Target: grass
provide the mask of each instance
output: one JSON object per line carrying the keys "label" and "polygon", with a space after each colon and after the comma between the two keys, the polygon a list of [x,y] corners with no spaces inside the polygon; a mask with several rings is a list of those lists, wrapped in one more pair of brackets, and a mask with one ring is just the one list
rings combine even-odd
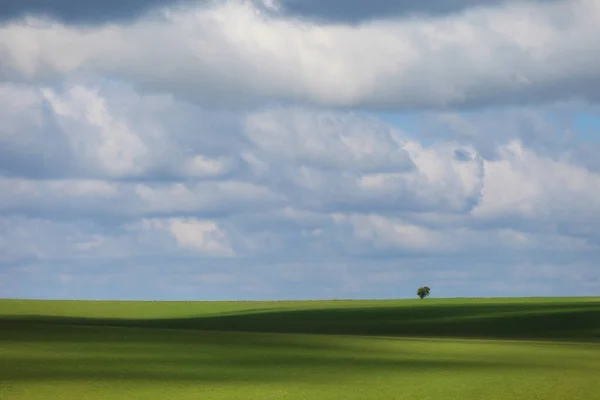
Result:
{"label": "grass", "polygon": [[567,399],[600,399],[600,298],[560,299],[467,299],[406,301],[234,302],[97,302],[0,300],[0,399],[297,399]]}

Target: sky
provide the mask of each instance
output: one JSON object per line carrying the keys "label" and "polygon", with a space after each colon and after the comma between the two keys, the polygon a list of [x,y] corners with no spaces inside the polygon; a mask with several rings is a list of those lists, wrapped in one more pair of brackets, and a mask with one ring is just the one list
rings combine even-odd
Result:
{"label": "sky", "polygon": [[220,1],[164,0],[5,0],[0,3],[0,298],[206,300],[414,298],[418,286],[429,285],[433,297],[600,296],[600,3],[596,0],[513,1],[507,0],[224,0]]}

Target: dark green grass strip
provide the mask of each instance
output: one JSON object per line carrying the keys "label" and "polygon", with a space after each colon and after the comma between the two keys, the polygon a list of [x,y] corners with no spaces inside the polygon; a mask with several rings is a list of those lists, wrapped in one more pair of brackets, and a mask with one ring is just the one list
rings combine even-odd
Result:
{"label": "dark green grass strip", "polygon": [[125,316],[118,318],[93,318],[62,316],[28,315],[11,315],[0,317],[0,328],[7,331],[18,325],[31,324],[38,326],[46,324],[61,325],[131,327],[170,329],[190,329],[210,331],[227,331],[363,335],[423,337],[559,340],[600,340],[600,301],[587,300],[560,302],[504,302],[491,303],[474,301],[418,303],[409,307],[401,303],[371,306],[367,302],[357,302],[340,306],[333,302],[313,308],[300,309],[276,308],[252,308],[229,311],[223,315],[210,313],[210,303],[187,303],[186,311],[191,314],[196,306],[198,317],[129,318]]}

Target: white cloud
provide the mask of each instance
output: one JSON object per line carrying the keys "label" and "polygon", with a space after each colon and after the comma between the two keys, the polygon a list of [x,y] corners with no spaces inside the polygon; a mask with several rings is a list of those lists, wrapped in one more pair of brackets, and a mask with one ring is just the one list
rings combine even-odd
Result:
{"label": "white cloud", "polygon": [[480,7],[440,17],[375,21],[354,25],[309,23],[261,12],[249,2],[234,1],[218,2],[213,5],[165,10],[163,18],[145,18],[128,25],[109,24],[85,28],[63,26],[55,22],[30,19],[10,23],[0,28],[0,68],[4,78],[15,77],[31,80],[67,75],[82,71],[117,76],[156,90],[166,90],[221,105],[271,99],[306,101],[323,105],[399,108],[430,107],[467,104],[473,105],[493,102],[567,100],[573,97],[597,99],[597,88],[592,83],[598,79],[600,20],[600,7],[595,0],[565,0],[552,2],[512,2],[498,6]]}
{"label": "white cloud", "polygon": [[345,238],[348,251],[369,254],[375,254],[379,251],[383,251],[401,254],[405,253],[434,254],[465,254],[474,253],[484,250],[489,251],[490,257],[495,252],[505,250],[572,251],[598,250],[599,247],[590,243],[584,238],[571,237],[552,232],[546,233],[536,233],[524,232],[517,229],[505,228],[474,229],[464,226],[454,226],[450,228],[434,229],[406,221],[399,218],[392,218],[374,214],[353,214],[349,215],[341,214],[332,214],[333,221],[343,230],[338,232],[343,238],[345,233],[349,232],[350,236]]}
{"label": "white cloud", "polygon": [[[177,216],[199,213],[226,216],[280,209],[316,216],[305,232],[317,232],[327,213],[387,214],[399,216],[411,224],[438,228],[451,225],[470,226],[509,217],[525,217],[530,221],[570,223],[595,220],[599,214],[600,175],[572,162],[573,157],[540,155],[517,140],[498,147],[497,158],[487,159],[471,146],[447,141],[424,145],[417,138],[393,129],[377,119],[350,113],[323,112],[312,109],[278,107],[249,114],[243,125],[249,144],[241,134],[231,137],[231,151],[211,156],[203,155],[199,145],[186,157],[180,157],[189,143],[174,135],[178,127],[157,126],[161,139],[155,142],[148,135],[140,134],[148,155],[148,165],[156,165],[162,150],[168,147],[167,159],[179,168],[194,168],[195,179],[190,171],[172,176],[168,182],[119,182],[100,179],[59,179],[40,181],[32,179],[0,178],[0,210],[7,212],[52,213],[56,215],[106,215],[136,217],[154,214]],[[169,101],[139,100],[131,104],[154,103],[150,109],[136,106],[130,110],[136,117],[127,114],[111,117],[133,126],[156,112],[155,106],[162,110]],[[101,109],[115,114],[115,96],[75,86],[65,92],[87,93],[102,104]],[[92,123],[82,116],[79,134],[84,136]],[[596,228],[590,224],[587,229],[579,229],[578,235],[593,237]],[[73,115],[86,115],[87,104],[71,104],[85,111],[73,111]],[[19,98],[26,99],[29,92],[21,89]],[[247,162],[251,169],[243,171],[239,166]],[[34,95],[20,103],[31,104]],[[131,92],[116,92],[134,98]],[[78,136],[73,129],[67,136]],[[192,113],[180,116],[192,119]],[[152,177],[150,168],[145,180]]]}
{"label": "white cloud", "polygon": [[[415,169],[407,173],[375,174],[364,174],[358,183],[361,189],[377,192],[381,194],[388,193],[398,190],[411,192],[423,204],[434,204],[438,207],[445,205],[451,209],[468,209],[471,203],[477,201],[482,187],[482,161],[476,152],[472,149],[461,147],[451,143],[426,148],[416,141],[406,141],[402,147],[409,155],[411,162],[415,165]],[[457,150],[469,155],[467,160],[457,159],[456,154]]]}
{"label": "white cloud", "polygon": [[407,223],[398,219],[388,219],[378,215],[347,215],[335,214],[331,216],[336,224],[349,224],[352,230],[353,236],[361,242],[373,245],[374,249],[389,250],[401,250],[410,252],[421,251],[435,252],[447,250],[450,244],[443,235],[425,228]]}
{"label": "white cloud", "polygon": [[55,217],[66,218],[96,217],[103,216],[134,217],[150,214],[225,213],[242,213],[254,210],[268,209],[282,202],[282,197],[268,188],[247,182],[229,181],[161,184],[151,183],[147,184],[122,182],[118,183],[98,180],[51,180],[41,181],[21,179],[0,178],[0,212],[25,212],[32,214],[46,212]]}
{"label": "white cloud", "polygon": [[202,155],[196,155],[188,161],[185,170],[190,177],[213,177],[222,176],[231,169],[231,166],[229,160],[221,158],[209,158]]}
{"label": "white cloud", "polygon": [[191,219],[185,220],[178,219],[170,221],[169,229],[171,233],[176,239],[180,247],[190,249],[206,255],[219,256],[233,256],[234,252],[227,240],[225,233],[221,230],[215,222],[209,221],[202,221]]}
{"label": "white cloud", "polygon": [[[399,211],[413,209],[441,209],[457,211],[468,210],[477,202],[483,182],[482,177],[482,161],[473,148],[449,143],[425,147],[417,141],[374,118],[350,114],[326,112],[295,108],[280,109],[252,114],[246,121],[246,131],[255,147],[247,151],[246,156],[256,174],[261,180],[279,188],[297,205],[314,209],[325,208],[346,207],[363,210],[369,207],[395,209]],[[459,150],[463,158],[455,157]]]}
{"label": "white cloud", "polygon": [[[28,129],[29,119],[20,115],[42,115],[45,97],[28,86],[3,86],[5,103],[12,111],[6,115],[6,127],[0,141],[8,150],[2,159],[15,165],[13,171],[26,169],[23,163],[14,163],[17,148],[40,152],[50,143],[63,143],[56,159],[46,158],[42,170],[50,169],[62,159],[79,161],[63,166],[63,175],[90,176],[94,179],[58,179],[42,182],[29,179],[3,178],[0,182],[3,189],[0,205],[5,211],[41,208],[49,211],[58,207],[132,215],[159,213],[219,212],[237,207],[254,210],[287,205],[299,209],[370,212],[384,209],[394,212],[467,212],[476,206],[472,214],[481,219],[496,219],[505,216],[523,216],[568,221],[589,219],[588,214],[598,215],[599,175],[575,163],[576,156],[539,154],[517,141],[498,146],[497,157],[488,160],[474,147],[446,141],[425,146],[416,139],[373,118],[350,113],[336,113],[296,107],[268,109],[248,115],[243,125],[248,144],[239,133],[218,144],[209,138],[223,135],[203,132],[182,137],[176,135],[200,110],[178,115],[187,103],[174,104],[166,98],[137,96],[130,88],[113,90],[107,85],[90,89],[77,85],[67,86],[66,91],[50,91],[56,105],[55,121],[63,129],[47,132]],[[117,139],[113,144],[120,149],[114,159],[105,159],[93,152],[112,140],[94,130],[97,126],[90,114],[99,114],[119,127],[135,127],[124,131],[107,129]],[[170,170],[172,183],[114,183],[101,179],[142,174],[147,179]],[[175,126],[153,121],[151,117],[166,112],[177,116],[179,125]],[[128,152],[129,135],[138,137],[144,152]],[[85,168],[92,158],[104,173]],[[77,153],[78,143],[89,152]],[[250,171],[242,172],[243,165],[250,165]],[[142,161],[138,164],[136,157],[143,153]],[[119,100],[128,106],[119,108]],[[213,182],[195,181],[208,178]],[[68,123],[74,117],[76,125]]]}
{"label": "white cloud", "polygon": [[[97,180],[78,180],[76,181],[51,181],[47,182],[47,186],[50,191],[55,192],[62,196],[85,197],[98,197],[106,199],[114,198],[118,196],[118,186],[110,182]],[[19,183],[25,187],[30,187],[33,191],[40,184],[37,182],[20,180]],[[8,184],[15,183],[13,181]]]}
{"label": "white cloud", "polygon": [[247,136],[256,147],[262,157],[268,157],[271,162],[283,161],[288,163],[293,160],[300,166],[305,165],[322,168],[342,168],[346,170],[361,171],[402,170],[410,168],[411,164],[407,153],[402,149],[403,135],[377,119],[358,115],[319,111],[295,107],[291,108],[273,108],[252,114],[246,119],[244,128]]}
{"label": "white cloud", "polygon": [[2,216],[0,220],[0,235],[3,239],[0,248],[0,262],[9,263],[21,260],[68,260],[116,258],[127,256],[135,252],[128,240],[114,236],[104,236],[99,226],[92,222],[83,220],[63,222],[39,218],[30,218],[15,216],[10,217]]}
{"label": "white cloud", "polygon": [[[235,255],[235,252],[231,245],[226,232],[216,222],[208,220],[201,220],[194,218],[169,218],[165,219],[143,219],[137,223],[127,226],[127,229],[132,232],[138,232],[142,234],[145,232],[165,232],[172,236],[175,240],[178,247],[183,250],[188,250],[201,255],[216,257],[231,257]],[[160,235],[154,238],[156,245],[160,246]]]}
{"label": "white cloud", "polygon": [[530,218],[572,221],[584,221],[590,218],[597,219],[600,215],[600,174],[593,173],[580,166],[572,165],[566,160],[541,157],[515,141],[503,146],[500,151],[501,159],[484,162],[484,180],[481,203],[473,210],[473,215],[482,218],[508,216],[516,216]]}
{"label": "white cloud", "polygon": [[65,130],[70,136],[70,141],[76,153],[81,157],[87,159],[93,159],[101,169],[111,176],[138,175],[147,169],[148,159],[148,151],[142,139],[134,132],[130,130],[127,124],[112,117],[106,108],[105,101],[97,92],[81,86],[74,86],[62,98],[52,90],[46,89],[42,90],[44,96],[57,116],[64,117],[67,121],[72,120],[86,123],[86,131]]}
{"label": "white cloud", "polygon": [[217,112],[210,113],[186,103],[178,102],[167,96],[137,94],[130,85],[105,79],[88,82],[84,80],[68,81],[58,88],[43,87],[37,88],[31,85],[0,84],[0,116],[3,122],[0,132],[0,169],[14,176],[42,178],[68,178],[139,179],[159,176],[171,179],[184,177],[196,180],[216,178],[235,172],[241,160],[231,154],[239,144],[240,133],[232,131],[232,127],[240,119],[239,115],[222,115]]}
{"label": "white cloud", "polygon": [[185,255],[217,257],[234,257],[236,253],[226,230],[217,222],[192,218],[146,218],[122,225],[107,228],[98,221],[82,219],[71,221],[60,221],[38,218],[15,217],[0,217],[0,262],[6,263],[32,259],[43,260],[111,260],[145,256],[170,256]]}
{"label": "white cloud", "polygon": [[137,184],[133,186],[136,195],[141,201],[146,212],[172,213],[185,212],[217,211],[223,209],[234,209],[263,208],[281,201],[280,196],[266,187],[253,184],[248,182],[234,181],[222,181],[218,182],[188,183],[177,183],[165,185],[153,185]]}
{"label": "white cloud", "polygon": [[[421,137],[421,124],[407,131],[393,127],[372,115],[296,106],[276,106],[246,113],[207,110],[166,95],[140,95],[130,86],[108,80],[65,84],[62,88],[44,88],[46,95],[29,85],[0,85],[0,115],[7,120],[0,131],[0,274],[12,265],[40,262],[55,281],[63,274],[79,286],[97,280],[81,275],[108,268],[102,279],[113,287],[137,274],[150,281],[181,273],[182,285],[191,290],[187,278],[205,276],[205,284],[226,285],[233,291],[272,289],[282,296],[331,295],[368,293],[394,295],[394,283],[414,286],[414,279],[431,279],[440,290],[497,285],[497,281],[534,281],[536,276],[511,274],[511,265],[538,266],[551,262],[555,269],[537,270],[547,281],[561,279],[573,265],[585,265],[577,275],[593,278],[588,268],[598,256],[600,245],[600,175],[578,162],[579,150],[568,146],[550,153],[507,135],[492,143],[492,157],[470,140]],[[41,154],[45,155],[42,171],[23,170]],[[472,124],[472,137],[481,137],[488,133],[481,125]],[[109,156],[98,152],[106,143],[119,151]],[[542,135],[552,119],[540,120],[538,135]],[[584,278],[569,280],[571,287],[585,287]],[[490,111],[489,118],[505,119],[506,114]],[[243,283],[249,275],[257,277],[246,289]],[[555,283],[548,283],[540,293],[555,290]],[[40,173],[59,164],[51,176]],[[24,288],[34,285],[19,274]],[[165,288],[180,285],[165,278]],[[483,264],[488,275],[474,273]],[[592,280],[586,290],[591,292],[597,284]],[[319,288],[305,293],[303,285]]]}
{"label": "white cloud", "polygon": [[0,211],[8,212],[12,210],[23,209],[34,210],[53,209],[57,210],[81,207],[88,210],[101,209],[120,202],[120,206],[124,209],[128,205],[123,200],[123,196],[120,185],[100,180],[53,180],[41,181],[26,179],[0,178]]}

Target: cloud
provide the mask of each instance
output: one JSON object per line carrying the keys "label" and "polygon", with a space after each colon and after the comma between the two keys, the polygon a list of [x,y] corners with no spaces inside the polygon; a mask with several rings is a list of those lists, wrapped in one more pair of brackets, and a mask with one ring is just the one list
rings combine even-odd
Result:
{"label": "cloud", "polygon": [[377,0],[366,2],[358,0],[283,0],[279,2],[279,7],[286,15],[325,21],[358,23],[374,19],[393,18],[420,15],[440,15],[452,13],[457,13],[469,8],[501,4],[507,2],[506,0],[483,1],[479,0],[435,0],[426,2],[415,0],[392,1],[388,0]]}
{"label": "cloud", "polygon": [[147,168],[148,149],[142,139],[124,123],[113,118],[106,108],[105,101],[94,92],[80,86],[70,89],[67,98],[61,98],[49,89],[42,90],[42,94],[49,103],[55,115],[69,122],[85,122],[90,136],[82,138],[72,135],[71,139],[77,153],[91,160],[108,174],[113,176],[130,175],[138,175]]}
{"label": "cloud", "polygon": [[[3,189],[0,206],[3,211],[33,213],[39,215],[98,215],[123,217],[189,215],[224,216],[284,208],[300,212],[377,214],[424,213],[471,215],[479,220],[497,220],[501,218],[522,218],[557,221],[590,220],[589,215],[597,215],[599,175],[578,162],[576,154],[530,147],[513,135],[495,136],[498,142],[490,154],[454,136],[424,144],[410,132],[395,128],[372,116],[299,107],[274,107],[235,116],[238,122],[222,123],[219,111],[208,113],[200,108],[164,96],[138,95],[128,85],[105,83],[86,86],[75,83],[56,89],[34,90],[27,86],[5,86],[4,104],[16,111],[7,113],[1,143],[11,156],[24,158],[18,163],[7,162],[0,183]],[[20,170],[18,166],[27,161],[28,147],[51,155],[54,150],[63,177],[49,177]],[[40,115],[42,106],[49,114],[50,124],[41,119],[36,123],[37,129],[28,129],[32,119],[22,117],[22,113]],[[479,137],[484,126],[470,125]],[[473,120],[458,116],[455,120],[470,124]],[[540,118],[541,131],[549,124]],[[18,172],[25,177],[14,177]]]}
{"label": "cloud", "polygon": [[[296,104],[263,106],[259,109],[228,111],[206,108],[167,94],[152,94],[137,90],[135,85],[112,79],[75,78],[50,84],[1,84],[0,109],[4,121],[0,131],[0,168],[0,280],[0,294],[9,296],[157,298],[238,298],[413,297],[414,287],[427,282],[439,296],[533,293],[594,293],[594,263],[600,256],[599,172],[581,160],[595,146],[591,136],[565,140],[560,134],[577,116],[576,104],[565,108],[563,126],[553,126],[558,106],[496,110],[472,113],[426,113],[409,126],[363,110],[343,111]],[[47,167],[35,168],[42,154]]]}
{"label": "cloud", "polygon": [[518,142],[512,142],[500,148],[501,159],[497,161],[486,161],[484,165],[485,174],[482,193],[482,200],[473,211],[474,216],[485,218],[494,215],[518,215],[518,217],[544,219],[549,217],[554,220],[568,219],[585,222],[600,215],[600,175],[593,173],[582,167],[572,165],[568,161],[541,157],[524,147]]}
{"label": "cloud", "polygon": [[244,210],[259,210],[272,207],[285,200],[278,193],[266,187],[253,184],[248,182],[230,181],[222,181],[220,182],[209,182],[197,184],[187,184],[178,183],[170,185],[151,186],[138,184],[133,186],[134,193],[144,206],[145,212],[156,213],[182,213],[217,212],[221,210],[239,211]]}
{"label": "cloud", "polygon": [[583,102],[557,103],[543,107],[508,107],[482,110],[466,113],[451,112],[429,113],[423,118],[424,124],[423,135],[432,140],[455,141],[462,144],[472,146],[487,159],[494,159],[498,157],[498,147],[511,141],[516,141],[544,156],[565,156],[567,148],[575,155],[570,161],[584,165],[589,168],[594,166],[593,158],[584,156],[586,148],[590,148],[590,139],[595,134],[589,129],[583,129],[578,122],[582,115],[597,115],[596,107]]}
{"label": "cloud", "polygon": [[211,158],[201,155],[196,155],[189,161],[185,167],[185,172],[192,177],[216,177],[224,175],[232,168],[231,161],[225,158]]}
{"label": "cloud", "polygon": [[227,176],[239,168],[239,160],[230,155],[239,144],[239,134],[234,129],[236,119],[216,112],[209,115],[199,108],[176,102],[168,95],[138,95],[131,86],[119,82],[99,80],[89,84],[68,82],[58,87],[41,87],[19,84],[0,84],[0,101],[2,108],[3,125],[0,129],[0,172],[11,177],[55,179],[63,178],[78,179],[84,178],[139,179],[147,178],[169,180],[178,177],[205,179]]}
{"label": "cloud", "polygon": [[225,232],[213,221],[201,220],[193,218],[173,218],[165,220],[153,219],[143,219],[137,228],[146,231],[165,231],[174,237],[180,249],[190,250],[197,254],[218,257],[230,257],[236,255],[230,244]]}
{"label": "cloud", "polygon": [[16,176],[45,177],[54,177],[66,174],[72,166],[73,161],[66,138],[57,134],[59,129],[53,116],[43,98],[35,87],[6,83],[0,85],[0,118],[2,122],[0,129],[0,168],[4,174]]}
{"label": "cloud", "polygon": [[116,20],[120,21],[134,18],[154,9],[176,4],[183,1],[169,0],[109,0],[101,2],[86,0],[79,1],[75,0],[54,0],[50,2],[43,0],[20,0],[0,3],[0,20],[8,20],[23,17],[27,15],[46,15],[68,23],[99,23],[111,20]]}
{"label": "cloud", "polygon": [[[238,131],[217,121],[218,136],[205,126],[218,119],[214,114],[202,119],[202,110],[196,107],[184,113],[186,103],[174,103],[167,98],[134,95],[129,87],[112,88],[108,83],[92,89],[74,84],[59,90],[44,89],[36,94],[26,87],[14,89],[15,93],[30,93],[36,104],[45,103],[56,129],[50,130],[42,122],[38,132],[25,130],[26,139],[34,148],[50,153],[54,143],[61,143],[57,158],[72,160],[62,168],[62,175],[37,184],[35,178],[48,178],[15,168],[10,162],[5,171],[5,195],[0,204],[6,210],[33,210],[43,198],[44,202],[38,209],[58,211],[56,205],[63,203],[71,213],[84,210],[121,215],[139,215],[144,213],[213,212],[240,207],[247,210],[292,202],[295,207],[319,210],[333,210],[340,207],[357,210],[390,209],[430,209],[440,207],[450,210],[467,210],[477,203],[482,183],[482,162],[473,149],[448,143],[440,146],[424,147],[405,133],[394,129],[373,117],[295,107],[266,109],[238,117]],[[25,122],[7,115],[7,133],[0,142],[14,149],[22,139]],[[81,204],[76,194],[94,187],[105,190],[89,203]],[[181,135],[186,131],[190,120],[198,121],[194,134]],[[118,112],[117,104],[130,113]],[[10,155],[22,157],[16,150]]]}
{"label": "cloud", "polygon": [[0,235],[2,239],[0,249],[0,264],[6,266],[16,262],[30,262],[36,260],[80,260],[84,258],[118,258],[132,255],[129,241],[119,237],[108,235],[105,229],[94,221],[87,220],[65,221],[54,221],[40,218],[17,216],[2,216],[0,220]]}
{"label": "cloud", "polygon": [[598,65],[600,61],[598,44],[600,8],[594,0],[544,2],[519,2],[470,8],[461,13],[431,17],[366,22],[358,26],[307,22],[275,14],[266,14],[250,2],[229,1],[207,6],[175,8],[164,11],[162,18],[144,17],[124,26],[114,23],[85,28],[64,25],[48,20],[30,18],[5,24],[0,29],[0,78],[25,80],[34,82],[76,74],[95,74],[108,75],[132,82],[147,90],[173,93],[212,107],[228,108],[270,103],[277,101],[310,103],[323,106],[398,110],[423,108],[478,107],[497,104],[534,103],[576,99],[598,102]]}
{"label": "cloud", "polygon": [[99,5],[87,2],[25,0],[0,5],[0,288],[0,296],[169,299],[201,297],[215,299],[386,297],[412,297],[416,286],[428,284],[438,296],[595,294],[599,288],[596,260],[600,259],[600,166],[598,162],[600,31],[600,8],[594,0],[514,1],[371,1],[307,0],[199,1],[135,0]]}
{"label": "cloud", "polygon": [[376,254],[382,252],[395,254],[444,255],[460,253],[476,253],[484,251],[490,256],[494,256],[499,252],[508,250],[517,251],[584,251],[599,248],[583,238],[578,238],[552,233],[530,233],[512,229],[503,228],[497,229],[476,229],[458,226],[444,229],[434,229],[405,221],[399,218],[391,218],[373,214],[364,215],[356,214],[347,215],[335,213],[332,217],[337,225],[343,227],[352,239],[346,241],[347,249],[350,253]]}
{"label": "cloud", "polygon": [[4,264],[25,261],[39,260],[43,261],[104,260],[104,261],[129,259],[137,257],[174,255],[192,257],[234,257],[236,253],[229,235],[236,236],[235,231],[230,232],[214,221],[194,218],[143,218],[131,223],[107,227],[96,221],[85,219],[62,221],[14,216],[0,218],[0,232],[2,239],[0,243],[0,262]]}
{"label": "cloud", "polygon": [[[469,210],[478,200],[482,184],[482,161],[472,149],[450,143],[428,147],[424,147],[406,134],[393,129],[377,119],[350,114],[318,111],[294,108],[280,109],[253,113],[246,119],[245,130],[253,146],[247,149],[245,155],[251,167],[255,165],[255,175],[267,184],[278,187],[296,206],[316,210],[332,210],[347,209],[368,211],[377,209],[416,210],[432,209],[459,210]],[[463,159],[456,159],[456,150],[463,153]]]}
{"label": "cloud", "polygon": [[350,171],[381,172],[392,170],[409,170],[412,166],[408,154],[402,148],[402,135],[377,119],[358,115],[319,111],[296,107],[290,108],[282,107],[260,111],[250,115],[245,121],[244,130],[248,138],[260,152],[260,155],[285,162],[291,158],[299,165],[308,165],[324,169],[342,169]]}
{"label": "cloud", "polygon": [[109,218],[132,218],[146,215],[201,214],[208,215],[255,211],[268,209],[282,202],[281,196],[267,188],[245,182],[228,181],[214,182],[164,184],[122,183],[114,183],[98,180],[65,180],[37,181],[17,179],[0,179],[0,189],[3,193],[0,199],[0,211],[6,213],[23,213],[29,215],[66,219],[80,218],[86,216]]}
{"label": "cloud", "polygon": [[[425,2],[410,0],[397,1],[379,0],[367,2],[356,0],[255,0],[254,5],[269,13],[277,12],[289,17],[325,21],[346,22],[355,23],[373,19],[418,15],[436,15],[459,12],[472,7],[501,4],[509,0],[496,0],[492,2],[479,0],[436,0]],[[101,6],[96,2],[88,0],[55,0],[51,2],[40,0],[21,0],[17,2],[10,2],[0,5],[0,20],[21,18],[26,15],[43,15],[50,16],[66,23],[95,24],[111,21],[122,21],[138,18],[146,13],[172,6],[183,6],[191,4],[201,5],[205,4],[210,5],[210,1],[174,0],[124,0],[120,1],[110,0],[103,2]]]}

